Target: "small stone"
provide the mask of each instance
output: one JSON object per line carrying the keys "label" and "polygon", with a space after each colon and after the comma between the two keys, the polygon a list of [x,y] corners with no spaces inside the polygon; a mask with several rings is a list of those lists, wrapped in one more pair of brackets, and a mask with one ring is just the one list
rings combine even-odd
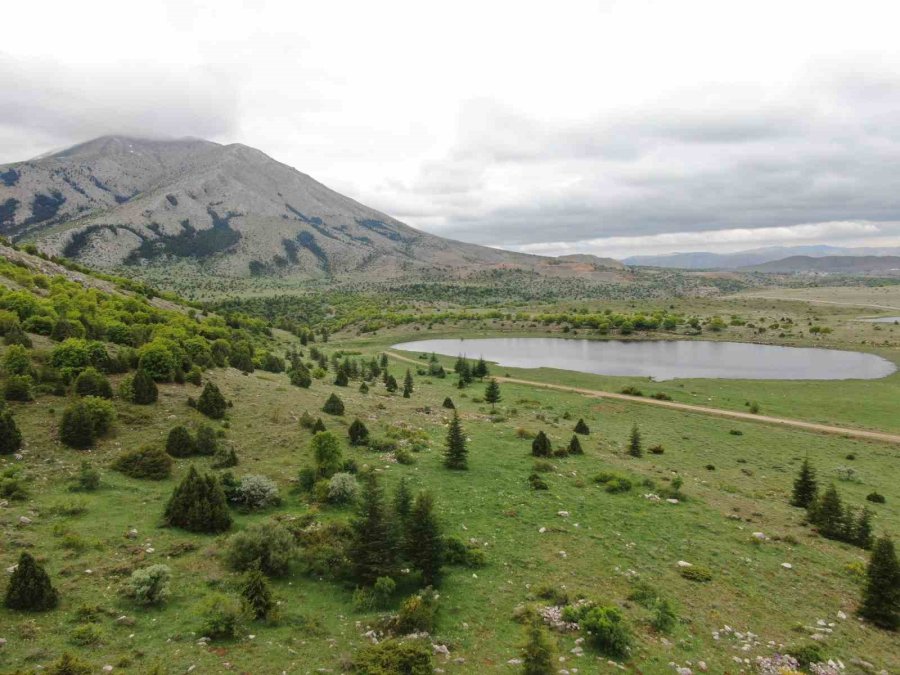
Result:
{"label": "small stone", "polygon": [[706,662],[701,660],[702,661],[699,661],[697,665],[699,670],[703,672],[707,672],[708,668]]}
{"label": "small stone", "polygon": [[762,532],[753,532],[752,534],[753,538],[757,540],[764,541],[768,539],[768,537]]}
{"label": "small stone", "polygon": [[558,516],[566,518],[567,517],[570,515],[568,511],[559,511],[557,514]]}
{"label": "small stone", "polygon": [[787,562],[785,562],[781,564],[782,567],[789,570],[793,568],[792,564]]}
{"label": "small stone", "polygon": [[103,672],[112,672],[113,670],[113,666],[108,664],[102,667]]}
{"label": "small stone", "polygon": [[438,644],[432,644],[433,653],[437,654],[441,654],[445,656],[445,657],[449,657],[450,653],[449,649],[446,645]]}
{"label": "small stone", "polygon": [[680,560],[675,564],[680,568],[686,568],[694,566],[690,563],[682,560]]}
{"label": "small stone", "polygon": [[667,503],[672,504],[679,504],[679,500],[674,498],[667,498],[666,501]]}
{"label": "small stone", "polygon": [[538,531],[538,532],[542,534],[546,532],[546,527],[540,527]]}
{"label": "small stone", "polygon": [[7,643],[7,639],[3,638],[0,638],[0,647],[2,647],[6,645]]}
{"label": "small stone", "polygon": [[32,523],[33,521],[29,518],[26,516],[20,516],[19,519],[19,523],[23,525],[28,525]]}
{"label": "small stone", "polygon": [[847,617],[847,616],[844,612],[839,610],[837,613],[837,618],[841,620],[845,620]]}
{"label": "small stone", "polygon": [[512,658],[507,661],[507,665],[516,666],[522,665],[523,663],[523,659],[517,658]]}
{"label": "small stone", "polygon": [[136,539],[138,535],[138,530],[134,528],[130,528],[132,529],[128,530],[125,536],[130,539]]}

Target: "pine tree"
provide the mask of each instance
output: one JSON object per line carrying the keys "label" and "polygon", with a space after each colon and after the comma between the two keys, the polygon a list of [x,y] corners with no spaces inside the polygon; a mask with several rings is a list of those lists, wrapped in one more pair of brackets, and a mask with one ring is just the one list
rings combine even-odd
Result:
{"label": "pine tree", "polygon": [[344,405],[341,399],[333,392],[326,401],[322,409],[325,413],[337,416],[343,415],[344,411]]}
{"label": "pine tree", "polygon": [[468,468],[467,461],[467,455],[466,440],[459,418],[458,414],[454,409],[454,414],[449,426],[444,457],[444,463],[446,468],[456,470],[465,470]]}
{"label": "pine tree", "polygon": [[484,398],[486,402],[490,403],[492,412],[495,411],[496,402],[497,403],[501,401],[501,394],[499,385],[495,378],[491,378],[486,387]]}
{"label": "pine tree", "polygon": [[349,385],[349,380],[347,372],[343,366],[338,367],[334,383],[337,386],[345,387]]}
{"label": "pine tree", "polygon": [[220,419],[224,417],[227,407],[227,402],[216,384],[211,382],[207,382],[197,402],[197,410],[209,417],[215,419]]}
{"label": "pine tree", "polygon": [[196,453],[196,446],[195,441],[186,427],[179,425],[171,429],[168,435],[166,443],[166,451],[171,457],[181,458],[190,456]]}
{"label": "pine tree", "polygon": [[192,465],[187,475],[175,489],[165,509],[164,518],[167,525],[181,528],[193,532],[214,534],[226,531],[230,528],[232,522],[224,492],[220,483],[216,477],[208,474],[201,476]]}
{"label": "pine tree", "polygon": [[379,577],[392,576],[396,573],[396,541],[395,530],[383,501],[382,492],[375,472],[368,472],[364,477],[358,514],[351,523],[352,532],[349,553],[355,579],[364,586],[372,586]]}
{"label": "pine tree", "polygon": [[540,617],[536,615],[530,618],[526,630],[526,644],[524,645],[522,671],[523,675],[554,675],[557,669],[555,662],[553,645],[544,626]]}
{"label": "pine tree", "polygon": [[864,549],[871,549],[873,542],[873,533],[871,519],[871,512],[867,507],[863,507],[859,515],[858,519],[854,524],[852,535],[852,543]]}
{"label": "pine tree", "polygon": [[393,508],[395,515],[399,518],[401,522],[405,522],[411,511],[412,507],[412,497],[406,477],[400,479],[394,494],[393,503]]}
{"label": "pine tree", "polygon": [[380,361],[380,365],[382,369],[386,369],[388,366],[388,357],[386,353],[382,353],[381,356]]}
{"label": "pine tree", "polygon": [[574,431],[577,434],[586,435],[590,435],[590,430],[588,426],[585,422],[583,418],[580,418],[575,426]]}
{"label": "pine tree", "polygon": [[197,429],[195,441],[195,450],[197,454],[205,456],[211,456],[217,453],[219,446],[215,430],[210,426],[206,424],[201,424]]}
{"label": "pine tree", "polygon": [[442,407],[446,409],[451,409],[455,410],[455,405],[451,398],[446,396],[442,404]]}
{"label": "pine tree", "polygon": [[330,432],[325,431],[315,434],[311,442],[311,447],[316,465],[317,475],[321,478],[329,478],[339,471],[342,465],[342,452],[340,442],[337,436]]}
{"label": "pine tree", "polygon": [[311,430],[314,434],[326,431],[326,428],[321,418],[319,416],[313,425]]}
{"label": "pine tree", "polygon": [[550,457],[552,453],[552,444],[544,431],[539,431],[532,443],[532,448],[531,455],[537,457]]}
{"label": "pine tree", "polygon": [[386,373],[384,380],[386,389],[389,393],[393,393],[397,391],[398,385],[396,380],[393,375]]}
{"label": "pine tree", "polygon": [[480,380],[481,380],[489,374],[489,369],[483,357],[480,357],[475,365],[472,370],[472,375]]}
{"label": "pine tree", "polygon": [[794,482],[792,497],[790,502],[792,506],[803,508],[807,508],[816,500],[818,488],[815,474],[815,470],[810,463],[808,458],[805,458],[802,464],[798,475]]}
{"label": "pine tree", "polygon": [[4,606],[9,609],[25,611],[45,611],[56,607],[59,599],[58,592],[54,589],[46,572],[34,559],[28,552],[21,552],[17,565],[10,578],[4,601]]}
{"label": "pine tree", "polygon": [[846,516],[842,501],[835,487],[832,483],[821,498],[809,506],[809,521],[816,525],[820,533],[827,538],[840,540],[844,537],[846,530]]}
{"label": "pine tree", "polygon": [[567,450],[570,455],[583,455],[583,450],[580,441],[577,435],[573,435],[568,445]]}
{"label": "pine tree", "polygon": [[468,367],[468,363],[463,355],[459,355],[454,365],[454,373],[460,374],[464,368]]}
{"label": "pine tree", "polygon": [[10,410],[4,407],[0,411],[0,455],[12,454],[18,451],[22,445],[22,435]]}
{"label": "pine tree", "polygon": [[859,614],[876,626],[889,630],[897,630],[900,626],[900,567],[892,540],[885,535],[875,542],[867,569],[867,575]]}
{"label": "pine tree", "polygon": [[634,457],[641,457],[643,453],[641,436],[637,424],[634,423],[629,436],[628,454]]}
{"label": "pine tree", "polygon": [[406,524],[405,543],[406,556],[414,568],[420,571],[423,586],[436,586],[440,579],[441,568],[444,560],[444,543],[439,524],[434,513],[433,500],[427,492],[421,492],[416,498]]}
{"label": "pine tree", "polygon": [[403,391],[402,392],[404,398],[410,398],[413,392],[414,384],[412,375],[409,369],[407,369],[404,379]]}
{"label": "pine tree", "polygon": [[261,620],[267,619],[275,606],[268,580],[258,567],[254,567],[246,574],[241,587],[241,595],[243,602],[254,619]]}
{"label": "pine tree", "polygon": [[155,403],[158,398],[158,388],[152,377],[143,369],[138,369],[133,378],[131,384],[131,402],[137,404],[145,405]]}
{"label": "pine tree", "polygon": [[90,410],[83,402],[79,401],[66,408],[60,421],[59,436],[62,443],[72,448],[83,449],[90,447],[96,437],[94,420]]}
{"label": "pine tree", "polygon": [[348,433],[351,446],[363,446],[367,444],[369,436],[369,432],[364,423],[357,418],[351,424],[348,429]]}
{"label": "pine tree", "polygon": [[369,392],[369,388],[368,384],[364,381],[360,384],[359,391],[361,393],[366,394]]}
{"label": "pine tree", "polygon": [[93,367],[89,367],[80,373],[76,379],[74,385],[75,393],[80,396],[95,396],[108,399],[112,398],[113,394],[112,387],[108,379]]}

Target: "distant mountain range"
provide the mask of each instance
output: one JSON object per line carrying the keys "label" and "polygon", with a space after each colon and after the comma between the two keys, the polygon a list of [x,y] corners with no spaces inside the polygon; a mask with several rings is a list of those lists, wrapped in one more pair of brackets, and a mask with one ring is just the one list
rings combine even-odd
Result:
{"label": "distant mountain range", "polygon": [[701,252],[676,253],[652,256],[634,256],[621,260],[626,265],[686,269],[736,269],[752,267],[796,256],[815,258],[838,256],[881,256],[900,255],[900,247],[869,248],[851,248],[822,245],[765,247],[724,254]]}
{"label": "distant mountain range", "polygon": [[199,139],[159,140],[106,136],[35,159],[0,166],[0,234],[16,241],[34,241],[44,252],[68,257],[98,268],[165,266],[173,262],[227,277],[276,276],[310,279],[349,275],[375,279],[395,278],[420,274],[458,276],[498,269],[522,269],[551,276],[603,276],[623,267],[618,261],[590,256],[557,259],[506,251],[449,240],[425,233],[331,190],[309,176],[241,144],[223,145]]}
{"label": "distant mountain range", "polygon": [[881,256],[865,255],[867,256],[831,256],[818,258],[809,256],[794,256],[753,266],[742,268],[742,271],[789,274],[806,273],[856,275],[900,275],[900,256],[885,255]]}

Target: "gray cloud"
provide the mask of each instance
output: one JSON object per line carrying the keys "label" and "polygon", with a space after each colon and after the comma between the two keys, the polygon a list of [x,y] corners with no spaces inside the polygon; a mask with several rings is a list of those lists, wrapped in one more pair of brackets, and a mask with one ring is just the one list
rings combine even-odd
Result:
{"label": "gray cloud", "polygon": [[148,63],[111,62],[105,66],[73,68],[57,61],[13,58],[0,53],[0,162],[19,160],[51,148],[66,146],[102,135],[116,133],[156,137],[182,136],[215,137],[231,133],[237,125],[237,92],[233,77],[211,68],[160,68]]}
{"label": "gray cloud", "polygon": [[[661,103],[651,111],[642,109],[561,125],[523,116],[490,101],[479,100],[461,113],[458,143],[442,162],[435,163],[396,200],[408,218],[438,233],[469,241],[515,247],[543,242],[570,243],[612,237],[741,228],[765,228],[834,221],[895,221],[900,219],[900,194],[895,185],[900,170],[900,142],[897,113],[900,108],[900,78],[879,74],[851,78],[842,73],[826,77],[810,77],[785,90],[780,98],[768,96],[751,105],[687,105],[683,98]],[[474,187],[460,209],[447,209],[441,222],[436,222],[434,205],[444,205],[443,194],[427,179],[437,168],[446,175],[492,176]],[[414,204],[424,205],[417,214]]]}

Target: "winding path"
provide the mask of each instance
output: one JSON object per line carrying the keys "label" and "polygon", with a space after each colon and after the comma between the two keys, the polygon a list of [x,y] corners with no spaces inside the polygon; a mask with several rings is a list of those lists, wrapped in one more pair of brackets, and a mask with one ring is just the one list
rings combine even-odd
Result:
{"label": "winding path", "polygon": [[[800,420],[763,415],[670,401],[666,401],[617,393],[521,379],[509,377],[495,376],[497,382],[514,384],[574,393],[590,397],[625,401],[631,403],[655,406],[679,411],[734,419],[801,429],[809,431],[858,439],[900,444],[900,435],[807,422]],[[389,356],[397,360],[421,366],[421,360],[402,356],[392,351],[386,351]]]}

